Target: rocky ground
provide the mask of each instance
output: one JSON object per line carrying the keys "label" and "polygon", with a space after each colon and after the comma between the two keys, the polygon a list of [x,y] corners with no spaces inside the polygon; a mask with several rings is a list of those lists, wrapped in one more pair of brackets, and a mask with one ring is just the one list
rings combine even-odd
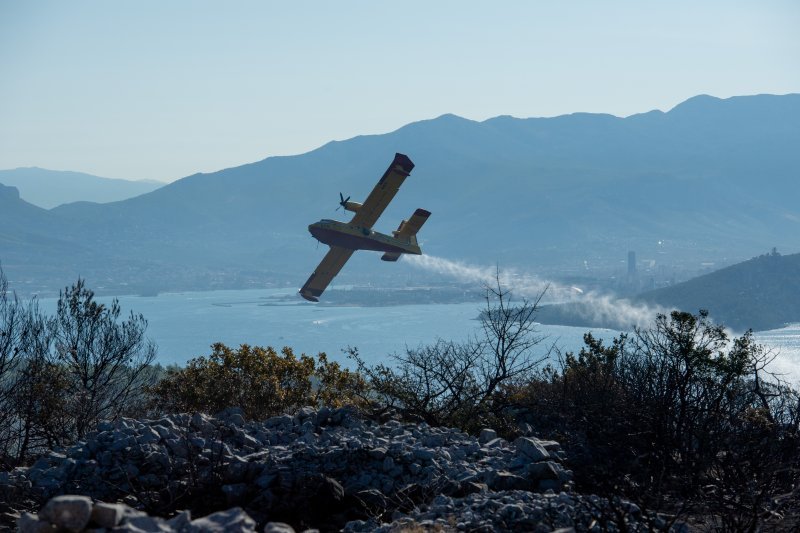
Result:
{"label": "rocky ground", "polygon": [[[82,511],[66,511],[68,518],[80,514],[86,521],[67,527],[74,532],[90,526],[122,531],[257,531],[283,531],[310,529],[360,531],[451,530],[476,531],[548,531],[572,527],[579,530],[647,529],[637,506],[571,493],[571,472],[563,466],[564,455],[558,443],[529,436],[506,442],[488,428],[477,439],[455,429],[364,418],[352,409],[305,408],[293,415],[274,417],[262,422],[246,422],[237,408],[213,416],[179,414],[155,420],[122,419],[114,423],[103,423],[83,441],[65,450],[52,451],[31,466],[0,473],[0,502],[7,501],[6,522],[15,520],[24,531],[51,531],[64,516],[53,510],[72,504]],[[84,495],[80,497],[51,498],[67,494]],[[39,514],[20,514],[37,509]]]}

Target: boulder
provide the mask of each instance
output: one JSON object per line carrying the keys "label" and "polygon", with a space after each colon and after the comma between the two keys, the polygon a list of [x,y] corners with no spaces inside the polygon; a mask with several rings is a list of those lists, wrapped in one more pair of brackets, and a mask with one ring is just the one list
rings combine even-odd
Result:
{"label": "boulder", "polygon": [[184,531],[191,529],[191,514],[188,510],[180,513],[175,516],[167,521],[167,525],[175,531],[179,532]]}
{"label": "boulder", "polygon": [[113,529],[114,533],[172,533],[172,528],[161,518],[146,516],[136,516],[134,517],[126,518],[121,524]]}
{"label": "boulder", "polygon": [[485,428],[481,430],[478,440],[480,444],[484,444],[497,438],[497,434],[495,430],[489,428]]}
{"label": "boulder", "polygon": [[531,487],[531,481],[525,478],[506,471],[498,471],[488,480],[488,486],[497,491],[514,490],[529,490]]}
{"label": "boulder", "polygon": [[432,450],[425,448],[415,448],[413,451],[414,457],[421,460],[426,461],[430,460],[434,458],[434,453]]}
{"label": "boulder", "polygon": [[498,437],[487,441],[482,444],[482,448],[489,449],[502,448],[507,442],[503,439]]}
{"label": "boulder", "polygon": [[191,521],[191,528],[193,531],[210,533],[224,533],[228,532],[233,533],[249,533],[255,530],[256,523],[242,508],[236,507],[231,509],[214,513],[205,517]]}
{"label": "boulder", "polygon": [[122,520],[126,513],[127,506],[120,504],[116,504],[97,502],[92,506],[91,517],[91,521],[97,525],[104,528],[112,528],[117,526]]}
{"label": "boulder", "polygon": [[244,412],[242,408],[238,407],[229,407],[216,414],[214,417],[230,426],[243,426],[245,423]]}
{"label": "boulder", "polygon": [[65,495],[51,498],[39,513],[40,518],[45,520],[58,527],[66,530],[75,532],[80,531],[85,528],[91,519],[92,509],[92,503],[91,499],[85,496],[69,495]]}
{"label": "boulder", "polygon": [[37,516],[30,513],[24,512],[17,521],[18,532],[23,533],[46,533],[59,531],[56,526],[45,520],[40,520]]}
{"label": "boulder", "polygon": [[546,460],[550,458],[550,454],[537,440],[526,437],[520,437],[513,441],[518,454],[530,459],[532,462],[536,462]]}

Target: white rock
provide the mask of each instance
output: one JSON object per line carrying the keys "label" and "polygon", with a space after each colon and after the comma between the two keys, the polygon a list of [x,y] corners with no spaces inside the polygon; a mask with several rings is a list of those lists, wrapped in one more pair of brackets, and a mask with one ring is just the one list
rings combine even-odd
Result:
{"label": "white rock", "polygon": [[222,533],[228,532],[235,533],[248,533],[254,531],[256,525],[255,521],[251,518],[240,507],[236,507],[231,509],[214,513],[205,517],[191,521],[191,531],[213,533],[217,532]]}
{"label": "white rock", "polygon": [[268,522],[264,528],[264,533],[295,533],[294,528],[288,524],[281,522]]}
{"label": "white rock", "polygon": [[537,440],[526,437],[519,437],[514,442],[518,454],[523,455],[534,462],[545,460],[550,458],[550,454]]}
{"label": "white rock", "polygon": [[53,497],[39,513],[40,517],[59,527],[63,528],[69,531],[79,531],[85,528],[90,521],[92,510],[92,503],[90,498],[84,496],[68,495]]}
{"label": "white rock", "polygon": [[485,428],[481,430],[479,437],[479,443],[483,444],[493,440],[497,438],[497,434],[495,430],[489,428]]}

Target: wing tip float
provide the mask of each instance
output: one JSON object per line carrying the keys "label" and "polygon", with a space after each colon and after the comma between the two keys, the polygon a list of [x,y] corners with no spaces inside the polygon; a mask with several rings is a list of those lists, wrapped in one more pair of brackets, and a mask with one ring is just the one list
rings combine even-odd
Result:
{"label": "wing tip float", "polygon": [[398,165],[405,171],[407,176],[412,171],[415,165],[406,154],[396,153],[394,159],[392,163],[387,171],[388,172],[394,167]]}
{"label": "wing tip float", "polygon": [[311,293],[311,291],[307,290],[302,290],[302,288],[299,292],[302,297],[307,300],[311,302],[319,302],[319,295],[321,295],[322,291],[319,291],[319,294],[316,296]]}
{"label": "wing tip float", "polygon": [[[385,252],[381,258],[385,261],[397,261],[402,254],[421,254],[415,235],[431,213],[424,209],[417,209],[408,221],[403,220],[397,230],[391,236],[372,231],[372,226],[392,199],[402,183],[415,166],[408,156],[397,152],[392,162],[363,204],[359,204],[354,217],[348,224],[330,220],[323,220],[309,226],[309,230],[315,238],[331,247],[329,251],[299,291],[301,297],[312,302],[318,302],[319,298],[353,253],[360,249]],[[342,205],[348,202],[342,197]]]}

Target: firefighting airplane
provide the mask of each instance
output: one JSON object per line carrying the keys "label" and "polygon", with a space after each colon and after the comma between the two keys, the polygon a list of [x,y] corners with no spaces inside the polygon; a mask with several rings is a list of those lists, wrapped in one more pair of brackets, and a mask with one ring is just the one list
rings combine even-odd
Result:
{"label": "firefighting airplane", "polygon": [[406,155],[397,153],[393,161],[363,204],[349,201],[349,197],[345,199],[340,192],[340,204],[344,209],[356,213],[348,223],[327,219],[311,224],[308,228],[311,234],[319,241],[331,247],[319,265],[299,291],[301,296],[310,301],[317,302],[322,293],[356,250],[368,250],[385,252],[381,258],[385,261],[397,261],[401,254],[410,254],[421,255],[421,250],[417,243],[416,234],[430,215],[429,211],[417,208],[410,219],[402,221],[397,229],[389,236],[372,230],[373,226],[395,195],[403,182],[415,166]]}

